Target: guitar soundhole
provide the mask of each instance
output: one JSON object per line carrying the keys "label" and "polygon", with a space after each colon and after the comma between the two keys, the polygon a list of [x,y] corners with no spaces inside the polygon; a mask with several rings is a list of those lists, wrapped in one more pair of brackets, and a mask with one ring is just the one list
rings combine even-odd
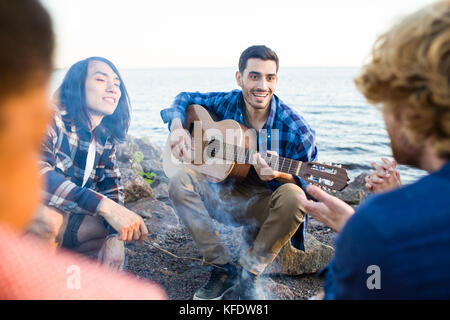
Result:
{"label": "guitar soundhole", "polygon": [[212,139],[208,144],[208,150],[209,150],[208,154],[210,158],[214,158],[216,155],[216,146],[214,145],[216,140],[217,139]]}
{"label": "guitar soundhole", "polygon": [[189,127],[189,130],[188,130],[191,135],[193,134],[194,130],[194,122],[192,122]]}

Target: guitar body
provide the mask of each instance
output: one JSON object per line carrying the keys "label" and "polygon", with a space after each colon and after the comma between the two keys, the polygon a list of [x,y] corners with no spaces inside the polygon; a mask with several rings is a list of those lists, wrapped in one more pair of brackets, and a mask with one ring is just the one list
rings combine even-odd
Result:
{"label": "guitar body", "polygon": [[[205,147],[212,141],[217,140],[230,145],[235,145],[243,148],[256,150],[257,139],[255,135],[248,129],[237,122],[230,119],[219,121],[215,121],[207,110],[201,106],[197,105],[191,105],[187,108],[184,128],[189,131],[193,139],[194,150],[193,151],[194,159],[193,163],[183,163],[172,155],[170,145],[170,141],[167,140],[163,156],[163,169],[169,179],[179,170],[185,167],[191,169],[204,175],[208,181],[216,183],[221,182],[232,182],[237,183],[245,179],[250,169],[251,164],[240,164],[235,161],[225,160],[215,157],[209,157],[206,153]],[[227,151],[221,150],[214,150],[218,153]]]}

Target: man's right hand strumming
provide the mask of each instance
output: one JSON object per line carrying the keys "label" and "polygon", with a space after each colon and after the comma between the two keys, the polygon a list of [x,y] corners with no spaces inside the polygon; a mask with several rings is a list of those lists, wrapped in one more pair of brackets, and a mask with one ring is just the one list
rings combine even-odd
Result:
{"label": "man's right hand strumming", "polygon": [[184,129],[181,120],[177,118],[178,119],[173,119],[170,130],[170,134],[169,136],[172,153],[175,158],[185,163],[191,163],[192,161],[191,151],[192,149],[191,137],[187,130]]}
{"label": "man's right hand strumming", "polygon": [[102,216],[111,226],[114,229],[119,233],[119,239],[126,241],[136,241],[143,242],[146,238],[148,234],[148,231],[143,219],[138,215],[110,199],[105,197],[100,204],[98,210],[98,214]]}

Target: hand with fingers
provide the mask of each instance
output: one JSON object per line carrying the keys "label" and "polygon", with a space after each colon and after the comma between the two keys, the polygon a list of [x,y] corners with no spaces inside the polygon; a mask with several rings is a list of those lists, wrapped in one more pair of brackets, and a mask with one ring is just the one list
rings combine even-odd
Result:
{"label": "hand with fingers", "polygon": [[401,185],[400,173],[396,169],[397,163],[394,159],[392,162],[385,158],[382,158],[382,163],[380,164],[373,162],[370,164],[376,169],[370,171],[369,175],[365,179],[367,188],[370,192],[375,193],[383,192],[395,189]]}
{"label": "hand with fingers", "polygon": [[[273,170],[262,157],[260,153],[255,153],[253,159],[253,165],[259,177],[262,181],[268,181],[279,178],[281,173],[278,171]],[[272,156],[277,157],[278,157],[278,153],[274,151],[268,151],[266,152]]]}
{"label": "hand with fingers", "polygon": [[315,198],[318,202],[308,200],[304,194],[298,194],[298,199],[305,209],[306,212],[315,219],[323,223],[335,231],[339,232],[354,213],[354,209],[343,201],[329,194],[317,187],[312,185],[309,185],[306,190],[308,194]]}
{"label": "hand with fingers", "polygon": [[188,131],[183,128],[182,124],[180,119],[174,119],[172,122],[169,138],[172,155],[177,159],[185,163],[192,163],[192,139]]}
{"label": "hand with fingers", "polygon": [[105,219],[111,226],[115,230],[119,233],[118,238],[123,241],[129,241],[127,242],[136,241],[143,242],[146,238],[148,234],[148,231],[144,221],[140,216],[110,199],[105,197],[99,205],[98,214],[105,218]]}

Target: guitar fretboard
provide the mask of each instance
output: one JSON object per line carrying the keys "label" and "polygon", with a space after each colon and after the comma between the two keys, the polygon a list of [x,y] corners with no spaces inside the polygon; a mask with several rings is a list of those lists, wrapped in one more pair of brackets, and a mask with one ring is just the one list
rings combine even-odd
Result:
{"label": "guitar fretboard", "polygon": [[[213,140],[207,147],[207,155],[210,157],[218,158],[230,161],[234,161],[240,164],[255,164],[254,157],[258,152],[258,151],[245,148],[234,145],[224,143],[219,140]],[[302,162],[295,160],[266,153],[260,153],[262,158],[273,170],[291,174],[294,175],[298,175]]]}

